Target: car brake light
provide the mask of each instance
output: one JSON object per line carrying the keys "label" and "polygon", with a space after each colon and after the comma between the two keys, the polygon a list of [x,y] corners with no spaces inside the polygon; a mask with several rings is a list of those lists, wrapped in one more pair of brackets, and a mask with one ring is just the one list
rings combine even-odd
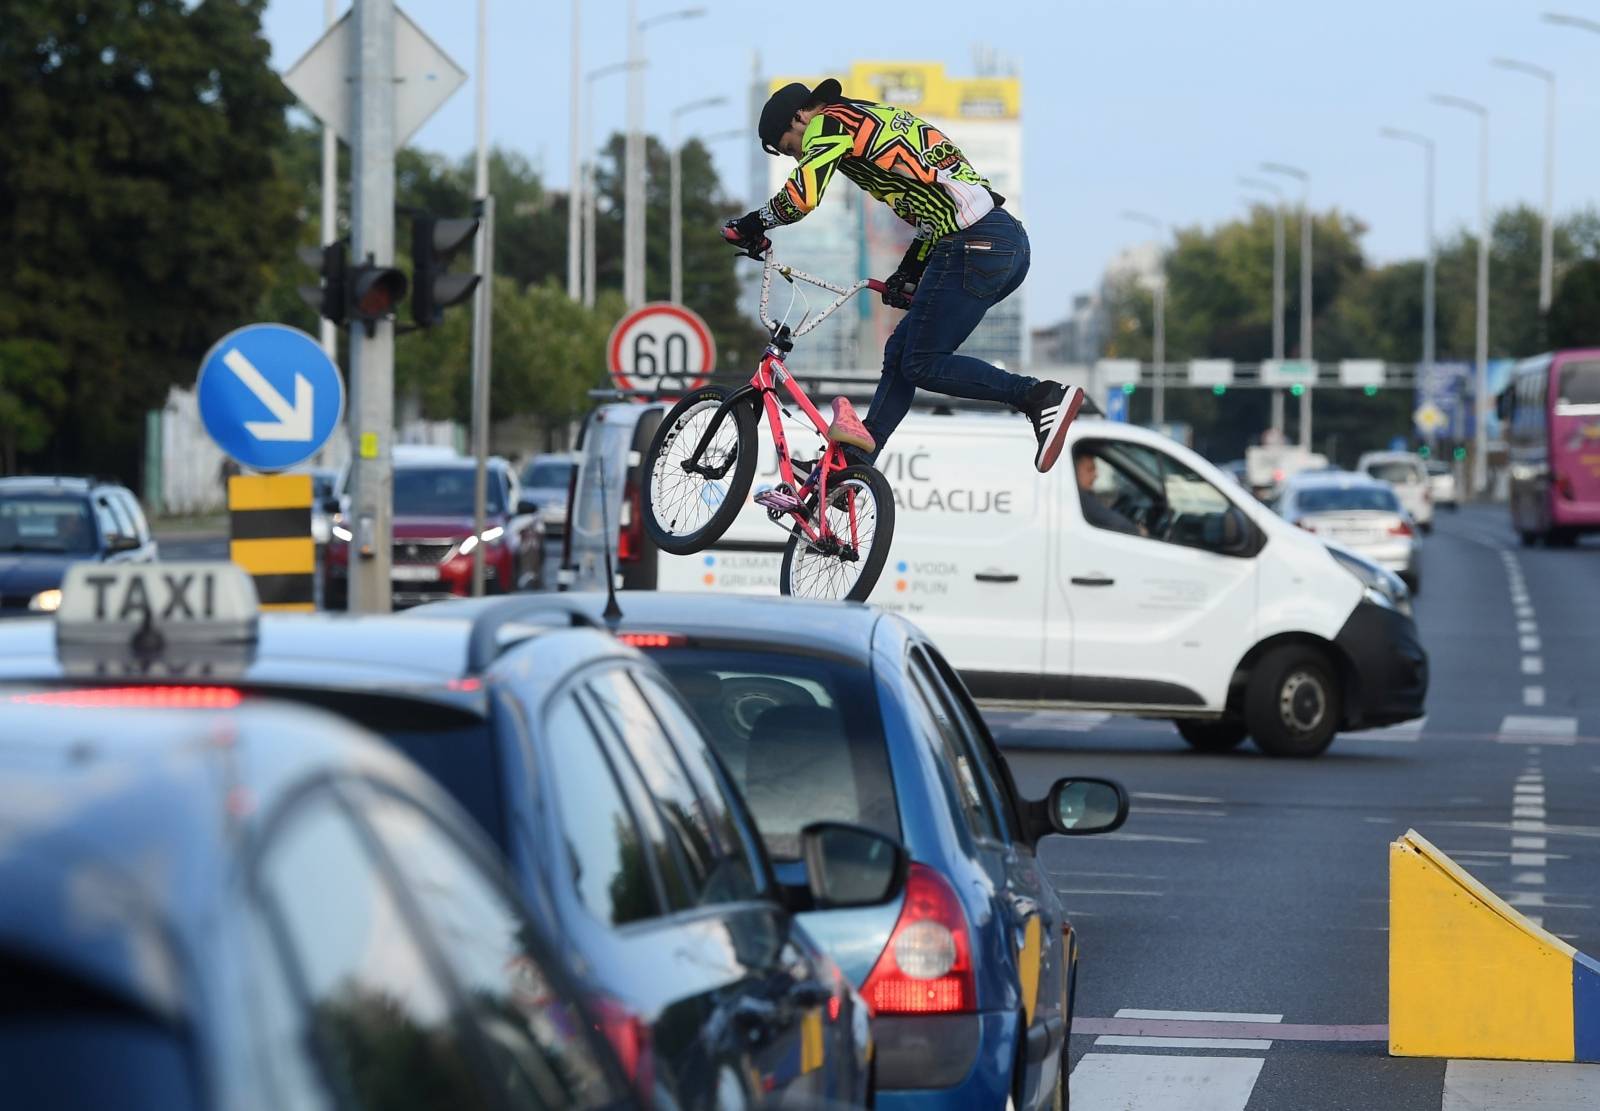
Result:
{"label": "car brake light", "polygon": [[196,686],[132,686],[88,688],[24,693],[10,696],[11,703],[91,708],[226,709],[237,707],[242,699],[241,691],[230,687]]}
{"label": "car brake light", "polygon": [[623,562],[636,562],[643,556],[642,506],[638,484],[630,477],[625,487],[619,521],[618,559]]}
{"label": "car brake light", "polygon": [[1388,533],[1394,536],[1411,536],[1414,534],[1411,525],[1404,521],[1400,521],[1389,528]]}
{"label": "car brake light", "polygon": [[687,637],[679,634],[632,632],[619,633],[617,639],[624,644],[640,649],[675,647],[684,645],[687,641]]}
{"label": "car brake light", "polygon": [[654,1087],[654,1070],[649,1028],[640,1018],[618,1002],[604,997],[598,997],[592,1001],[592,1010],[596,1020],[596,1027],[611,1044],[623,1072],[638,1093],[647,1099],[652,1095]]}
{"label": "car brake light", "polygon": [[964,912],[950,882],[928,866],[912,862],[908,873],[902,910],[886,945],[861,990],[873,1014],[942,1014],[974,1012],[977,1005],[968,931]]}

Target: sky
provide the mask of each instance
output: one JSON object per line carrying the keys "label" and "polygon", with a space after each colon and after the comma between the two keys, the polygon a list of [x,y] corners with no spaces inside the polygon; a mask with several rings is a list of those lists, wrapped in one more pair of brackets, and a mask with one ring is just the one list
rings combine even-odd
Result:
{"label": "sky", "polygon": [[[1381,263],[1422,254],[1423,153],[1378,135],[1384,125],[1426,133],[1437,143],[1436,233],[1442,238],[1478,222],[1478,121],[1466,112],[1429,104],[1431,92],[1467,97],[1490,108],[1489,205],[1543,204],[1546,88],[1536,78],[1491,67],[1497,55],[1535,63],[1558,74],[1555,203],[1558,216],[1600,201],[1600,35],[1544,23],[1541,12],[1559,11],[1600,21],[1600,0],[983,0],[899,0],[893,4],[843,0],[637,0],[641,18],[703,4],[703,18],[662,23],[645,34],[647,128],[665,135],[673,107],[705,97],[726,96],[729,105],[683,118],[704,135],[746,127],[752,74],[841,72],[856,60],[942,61],[953,77],[974,75],[974,48],[991,47],[1015,63],[1023,90],[1025,223],[1033,246],[1032,269],[1024,287],[1029,327],[1044,327],[1066,314],[1074,294],[1095,289],[1110,258],[1152,232],[1119,216],[1130,208],[1153,214],[1175,227],[1216,226],[1247,211],[1239,176],[1257,176],[1262,160],[1298,165],[1310,173],[1313,207],[1337,207],[1365,223],[1368,260]],[[523,153],[558,190],[569,180],[571,0],[488,0],[490,142]],[[472,77],[414,137],[415,145],[455,157],[469,154],[475,142],[476,4],[469,0],[407,0],[401,7]],[[277,68],[287,70],[323,33],[324,0],[270,0],[264,22]],[[582,0],[580,61],[585,72],[624,57],[627,0]],[[750,200],[750,149],[741,138],[724,138],[711,148],[729,193]],[[602,138],[625,122],[624,78],[596,82],[594,133]]]}

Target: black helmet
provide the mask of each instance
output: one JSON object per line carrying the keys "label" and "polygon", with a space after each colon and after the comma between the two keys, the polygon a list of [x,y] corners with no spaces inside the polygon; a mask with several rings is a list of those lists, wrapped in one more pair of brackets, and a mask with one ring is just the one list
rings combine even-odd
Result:
{"label": "black helmet", "polygon": [[777,143],[789,128],[795,114],[805,108],[837,102],[842,96],[842,85],[837,79],[823,79],[814,89],[809,89],[802,83],[796,82],[787,85],[770,95],[761,113],[758,126],[758,135],[763,148],[771,155],[780,155]]}

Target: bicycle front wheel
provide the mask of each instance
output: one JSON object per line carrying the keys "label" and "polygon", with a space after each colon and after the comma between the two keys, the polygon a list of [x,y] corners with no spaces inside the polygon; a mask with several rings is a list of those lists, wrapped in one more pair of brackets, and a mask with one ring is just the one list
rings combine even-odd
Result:
{"label": "bicycle front wheel", "polygon": [[828,536],[814,542],[798,529],[793,532],[786,547],[780,573],[780,591],[787,596],[864,602],[875,586],[887,558],[895,524],[895,506],[889,481],[874,467],[855,465],[839,470],[829,477],[828,503],[817,516],[827,521]]}
{"label": "bicycle front wheel", "polygon": [[[706,387],[684,396],[661,421],[643,458],[642,522],[647,535],[661,550],[678,555],[692,554],[712,544],[726,531],[745,501],[756,469],[756,418],[749,405],[742,404],[723,412],[721,406],[728,393],[720,388]],[[711,434],[702,452],[694,454],[709,430]]]}

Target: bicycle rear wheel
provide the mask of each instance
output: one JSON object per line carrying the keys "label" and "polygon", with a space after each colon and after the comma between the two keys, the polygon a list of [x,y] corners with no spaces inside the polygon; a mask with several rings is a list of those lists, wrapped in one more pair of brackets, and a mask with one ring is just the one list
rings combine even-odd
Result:
{"label": "bicycle rear wheel", "polygon": [[825,514],[832,537],[817,545],[798,530],[793,531],[786,547],[780,573],[780,588],[783,595],[864,602],[875,586],[887,558],[895,524],[895,506],[889,482],[876,468],[855,464],[829,476],[828,504],[818,515]]}
{"label": "bicycle rear wheel", "polygon": [[[709,386],[686,395],[672,408],[658,427],[643,458],[642,522],[647,535],[661,550],[678,555],[692,554],[715,542],[728,528],[744,503],[756,470],[756,418],[749,405],[741,404],[717,416],[728,392]],[[698,461],[691,459],[704,434],[714,427],[711,437]],[[692,462],[712,470],[712,476],[686,469]]]}

